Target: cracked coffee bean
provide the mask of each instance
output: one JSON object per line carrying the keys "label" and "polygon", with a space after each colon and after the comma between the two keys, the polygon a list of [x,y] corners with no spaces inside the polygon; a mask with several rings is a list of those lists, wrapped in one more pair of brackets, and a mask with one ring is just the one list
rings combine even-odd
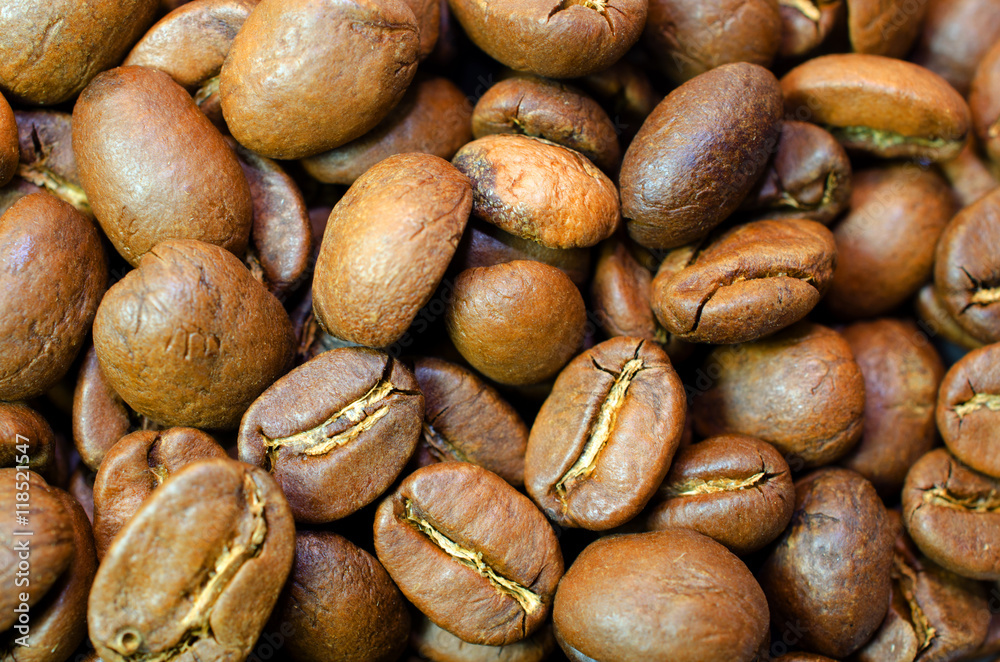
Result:
{"label": "cracked coffee bean", "polygon": [[470,643],[497,646],[512,644],[531,635],[543,626],[549,613],[556,586],[564,571],[560,546],[549,523],[533,503],[493,473],[469,463],[447,462],[420,468],[402,481],[398,489],[380,504],[375,521],[375,546],[379,559],[407,598],[434,623]]}
{"label": "cracked coffee bean", "polygon": [[686,402],[682,385],[665,352],[655,343],[636,338],[618,337],[601,343],[579,355],[559,374],[532,427],[525,460],[525,485],[528,493],[548,517],[560,525],[605,531],[631,520],[642,510],[666,475],[684,429]]}
{"label": "cracked coffee bean", "polygon": [[410,634],[411,645],[422,658],[434,662],[542,662],[550,658],[556,646],[550,625],[523,640],[504,646],[487,646],[469,643],[441,628],[425,617],[420,616],[418,622]]}
{"label": "cracked coffee bean", "polygon": [[248,409],[240,426],[238,442],[240,460],[267,469],[282,488],[298,522],[328,522],[345,517],[376,499],[393,483],[413,453],[420,435],[425,404],[414,376],[402,363],[383,353],[365,348],[343,348],[325,351],[272,384]]}
{"label": "cracked coffee bean", "polygon": [[93,214],[86,194],[82,188],[72,147],[72,122],[70,114],[54,111],[39,110],[35,111],[16,111],[14,115],[17,120],[20,160],[17,170],[17,177],[43,189],[76,207],[83,214],[92,218]]}
{"label": "cracked coffee bean", "polygon": [[996,436],[1000,426],[1000,344],[993,344],[968,353],[951,367],[941,383],[936,412],[937,424],[946,445],[954,456],[971,468],[996,478],[1000,478],[1000,458],[996,446]]}
{"label": "cracked coffee bean", "polygon": [[246,659],[265,624],[290,569],[294,554],[294,525],[288,504],[276,483],[263,470],[226,459],[208,459],[189,464],[156,489],[117,536],[98,569],[90,595],[87,616],[90,638],[102,660],[109,662],[239,660]]}
{"label": "cracked coffee bean", "polygon": [[952,343],[965,350],[977,349],[985,344],[963,329],[947,310],[939,294],[933,284],[927,284],[919,291],[914,306],[921,328],[926,329],[928,334],[932,336],[940,336],[943,340]]}

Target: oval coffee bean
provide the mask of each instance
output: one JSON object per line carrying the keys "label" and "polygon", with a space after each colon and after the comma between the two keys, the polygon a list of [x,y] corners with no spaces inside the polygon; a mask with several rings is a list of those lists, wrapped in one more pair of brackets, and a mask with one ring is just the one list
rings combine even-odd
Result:
{"label": "oval coffee bean", "polygon": [[963,96],[967,96],[977,66],[1000,37],[1000,15],[995,0],[936,0],[928,3],[926,14],[918,42],[910,59],[917,64],[925,67],[943,77]]}
{"label": "oval coffee bean", "polygon": [[402,481],[398,489],[380,504],[375,521],[375,547],[380,561],[409,600],[439,626],[472,643],[496,646],[511,644],[533,634],[546,622],[556,585],[563,573],[562,553],[551,526],[533,503],[496,475],[475,465],[461,462],[447,462],[420,468]]}
{"label": "oval coffee bean", "polygon": [[986,163],[976,150],[976,141],[970,136],[958,157],[950,161],[939,164],[939,167],[951,186],[960,209],[970,206],[999,186],[998,180],[987,167]]}
{"label": "oval coffee bean", "polygon": [[13,177],[17,170],[19,160],[18,129],[13,111],[2,95],[0,95],[0,186],[6,185]]}
{"label": "oval coffee bean", "polygon": [[530,433],[525,462],[525,485],[529,495],[559,525],[605,531],[635,518],[653,495],[666,474],[683,433],[686,404],[683,387],[665,352],[655,343],[636,338],[618,337],[604,342],[579,355],[559,374],[551,393],[542,406]]}
{"label": "oval coffee bean", "polygon": [[912,3],[903,0],[846,0],[848,33],[852,49],[855,53],[861,53],[885,56],[893,58],[905,58],[921,30],[923,19],[930,2]]}
{"label": "oval coffee bean", "polygon": [[943,381],[937,400],[936,418],[938,428],[947,447],[956,458],[973,469],[1000,479],[1000,457],[996,449],[996,434],[1000,427],[1000,343],[974,350],[964,356],[950,368]]}
{"label": "oval coffee bean", "polygon": [[412,373],[398,361],[385,354],[365,348],[341,348],[322,353],[272,384],[248,409],[241,423],[238,442],[241,461],[268,469],[282,488],[298,522],[327,522],[347,516],[380,496],[399,475],[416,447],[424,414],[424,401]]}
{"label": "oval coffee bean", "polygon": [[982,347],[984,343],[971,335],[963,328],[959,324],[946,308],[939,294],[933,284],[928,284],[921,289],[916,299],[915,308],[922,327],[931,335],[940,335],[942,339],[968,350]]}
{"label": "oval coffee bean", "polygon": [[143,659],[203,660],[208,659],[245,659],[258,637],[288,575],[294,554],[294,526],[288,505],[276,483],[263,471],[228,459],[213,459],[194,462],[176,473],[149,497],[115,540],[98,569],[90,595],[87,616],[90,638],[100,658],[109,662]]}
{"label": "oval coffee bean", "polygon": [[556,646],[551,627],[547,626],[533,635],[515,643],[500,647],[479,645],[466,642],[436,625],[426,617],[420,617],[411,634],[410,640],[413,647],[422,658],[434,662],[543,662],[550,657]]}
{"label": "oval coffee bean", "polygon": [[55,462],[56,444],[54,433],[48,422],[37,412],[24,404],[0,402],[0,467],[24,466],[44,477],[49,476]]}
{"label": "oval coffee bean", "polygon": [[611,337],[624,336],[642,338],[666,344],[670,341],[670,336],[659,324],[654,315],[650,304],[652,275],[633,255],[626,240],[616,237],[603,242],[591,284],[591,304],[602,330]]}
{"label": "oval coffee bean", "polygon": [[968,99],[976,133],[988,156],[995,162],[1000,161],[1000,46],[994,46],[984,56],[976,69]]}
{"label": "oval coffee bean", "polygon": [[818,48],[835,29],[843,24],[844,4],[843,0],[787,0],[783,2],[779,0],[780,10],[783,25],[780,55],[786,58],[799,58]]}

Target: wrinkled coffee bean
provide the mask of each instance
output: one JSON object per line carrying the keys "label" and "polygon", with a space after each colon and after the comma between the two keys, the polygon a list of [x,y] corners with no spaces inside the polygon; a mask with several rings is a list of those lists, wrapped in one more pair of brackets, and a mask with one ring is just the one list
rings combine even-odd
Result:
{"label": "wrinkled coffee bean", "polygon": [[995,162],[1000,162],[1000,46],[995,45],[984,56],[977,67],[968,98],[975,131],[988,156]]}
{"label": "wrinkled coffee bean", "polygon": [[547,626],[533,635],[515,643],[500,647],[479,645],[466,642],[436,625],[426,617],[421,617],[410,634],[411,645],[422,658],[434,662],[542,662],[550,657],[556,646],[551,627]]}
{"label": "wrinkled coffee bean", "polygon": [[912,56],[912,61],[942,76],[962,95],[967,95],[977,65],[1000,37],[1000,10],[995,0],[929,0],[919,39]]}
{"label": "wrinkled coffee bean", "polygon": [[973,469],[1000,479],[1000,457],[996,450],[996,434],[1000,426],[1000,344],[992,344],[968,353],[952,366],[944,377],[938,397],[936,415],[938,428],[947,447],[956,458]]}
{"label": "wrinkled coffee bean", "polygon": [[0,402],[0,467],[24,466],[44,477],[49,475],[55,462],[55,439],[53,431],[49,424],[40,414],[24,404]]}

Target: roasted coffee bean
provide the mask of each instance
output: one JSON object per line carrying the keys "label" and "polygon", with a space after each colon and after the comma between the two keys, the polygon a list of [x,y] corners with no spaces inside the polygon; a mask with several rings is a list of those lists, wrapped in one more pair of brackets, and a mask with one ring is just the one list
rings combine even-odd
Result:
{"label": "roasted coffee bean", "polygon": [[525,462],[525,485],[528,493],[550,518],[562,526],[607,530],[633,519],[652,497],[669,468],[684,427],[686,403],[682,385],[665,352],[657,344],[637,338],[617,337],[602,343],[579,355],[559,374],[532,427]]}
{"label": "roasted coffee bean", "polygon": [[425,617],[421,616],[411,632],[410,638],[411,644],[422,660],[429,660],[433,662],[542,662],[550,657],[556,646],[551,627],[547,626],[533,635],[515,643],[504,646],[487,646],[468,643],[436,625]]}
{"label": "roasted coffee bean", "polygon": [[0,215],[6,212],[16,202],[22,198],[35,193],[45,192],[44,189],[29,182],[19,177],[15,177],[7,186],[0,187]]}
{"label": "roasted coffee bean", "polygon": [[852,50],[856,53],[870,54],[902,59],[908,54],[920,31],[922,22],[928,6],[928,2],[907,2],[903,0],[846,0],[847,10],[847,26]]}
{"label": "roasted coffee bean", "polygon": [[467,177],[441,158],[426,154],[402,154],[382,161],[359,178],[334,208],[325,232],[313,280],[313,303],[317,319],[328,332],[342,339],[373,347],[385,347],[397,341],[406,331],[420,310],[432,297],[458,244],[473,204],[473,194]]}
{"label": "roasted coffee bean", "polygon": [[420,435],[425,403],[411,372],[398,361],[378,351],[362,348],[340,348],[320,354],[273,384],[251,406],[243,418],[238,439],[240,460],[268,469],[286,494],[297,522],[327,522],[341,518],[372,502],[392,484],[411,456]]}
{"label": "roasted coffee bean", "polygon": [[969,109],[960,95],[938,75],[914,64],[888,57],[855,53],[828,55],[810,60],[787,73],[781,82],[787,118],[812,122],[825,127],[848,149],[867,151],[884,158],[912,157],[943,161],[953,158],[960,152],[970,128]]}
{"label": "roasted coffee bean", "polygon": [[129,273],[106,293],[94,322],[94,343],[101,369],[113,389],[135,410],[163,425],[234,429],[252,401],[290,366],[295,341],[288,316],[278,301],[259,283],[233,254],[217,246],[192,240],[164,241],[144,256],[138,268]]}
{"label": "roasted coffee bean", "polygon": [[448,461],[418,469],[402,482],[397,490],[380,504],[375,521],[375,545],[378,557],[407,598],[436,624],[468,642],[496,646],[510,644],[528,637],[542,627],[549,612],[555,588],[564,571],[560,546],[548,522],[530,501],[496,475],[472,464]]}
{"label": "roasted coffee bean", "polygon": [[111,0],[92,5],[83,5],[71,0],[48,1],[36,0],[18,0],[6,6],[0,20],[3,50],[11,55],[0,62],[0,90],[9,99],[37,105],[52,105],[68,100],[83,89],[95,75],[116,64],[152,22],[158,5],[158,0]]}
{"label": "roasted coffee bean", "polygon": [[17,169],[19,160],[18,129],[13,111],[2,95],[0,95],[0,186],[6,185],[13,177]]}
{"label": "roasted coffee bean", "polygon": [[921,320],[920,324],[930,335],[938,336],[967,350],[982,347],[984,343],[971,335],[963,328],[959,324],[946,308],[939,294],[933,284],[928,284],[920,290],[914,307]]}
{"label": "roasted coffee bean", "polygon": [[96,474],[87,468],[86,465],[79,464],[70,476],[69,484],[67,488],[68,492],[76,499],[84,510],[90,522],[93,523],[93,485]]}
{"label": "roasted coffee bean", "polygon": [[770,338],[743,345],[717,347],[710,355],[702,371],[712,379],[705,393],[696,393],[692,399],[695,431],[704,436],[732,433],[756,437],[774,445],[796,469],[819,466],[836,460],[852,448],[862,433],[865,393],[863,376],[846,341],[837,332],[817,324],[801,323]]}
{"label": "roasted coffee bean", "polygon": [[852,186],[852,171],[846,152],[830,133],[813,124],[795,121],[786,121],[782,125],[778,146],[765,172],[742,204],[743,208],[752,212],[756,219],[800,218],[812,220],[827,224],[843,211],[849,203]]}
{"label": "roasted coffee bean", "polygon": [[0,262],[4,265],[0,275],[0,387],[0,400],[22,400],[42,395],[64,376],[84,341],[107,283],[107,265],[99,233],[92,222],[71,206],[46,193],[36,193],[20,199],[0,217]]}
{"label": "roasted coffee bean", "polygon": [[1000,480],[977,472],[964,465],[945,449],[939,448],[928,453],[913,466],[907,476],[902,495],[903,519],[908,533],[923,553],[941,566],[964,577],[989,580],[1000,580]]}
{"label": "roasted coffee bean", "polygon": [[943,364],[929,338],[912,323],[891,319],[881,319],[873,321],[856,323],[844,329],[842,335],[849,345],[865,380],[865,407],[863,433],[860,442],[840,463],[865,476],[885,500],[898,498],[909,467],[934,446],[936,439],[934,412],[938,389],[944,372]]}
{"label": "roasted coffee bean", "polygon": [[621,153],[614,124],[598,103],[581,91],[564,83],[529,75],[521,75],[502,80],[485,92],[476,104],[472,117],[472,131],[476,138],[497,134],[521,134],[545,139],[575,150],[606,172],[613,173],[619,165]]}
{"label": "roasted coffee bean", "polygon": [[51,474],[55,460],[55,439],[53,431],[48,422],[37,412],[26,405],[19,403],[0,402],[0,467],[26,466],[43,477]]}
{"label": "roasted coffee bean", "polygon": [[374,128],[360,137],[341,146],[303,160],[302,165],[310,175],[321,182],[349,185],[378,163],[392,155],[416,152],[431,154],[450,161],[460,147],[473,139],[469,121],[472,110],[469,100],[455,84],[443,77],[425,78],[417,77],[397,106]]}
{"label": "roasted coffee bean", "polygon": [[242,145],[269,158],[292,159],[315,155],[354,140],[376,126],[400,100],[416,71],[419,43],[418,20],[403,0],[355,0],[338,4],[316,0],[262,0],[245,22],[233,42],[220,74],[220,91],[223,114],[232,134]]}
{"label": "roasted coffee bean", "polygon": [[780,15],[782,20],[780,55],[786,58],[797,58],[817,49],[843,20],[845,10],[845,6],[842,0],[779,0]]}
{"label": "roasted coffee bean", "polygon": [[1000,426],[1000,344],[992,344],[968,353],[952,366],[944,377],[938,397],[936,414],[937,424],[945,443],[953,455],[971,468],[1000,479],[1000,455],[996,451],[996,434]]}
{"label": "roasted coffee bean", "polygon": [[500,7],[493,7],[470,0],[449,0],[450,11],[473,42],[490,56],[512,69],[555,78],[579,77],[606,69],[620,59],[638,40],[647,16],[647,3],[641,0],[561,0],[556,4],[534,0],[517,0]]}
{"label": "roasted coffee bean", "polygon": [[97,219],[117,251],[134,266],[155,244],[168,239],[196,239],[221,246],[241,256],[246,248],[252,220],[251,195],[237,159],[218,131],[199,110],[186,92],[165,73],[142,67],[121,67],[98,75],[80,96],[73,111],[73,147],[81,182]]}
{"label": "roasted coffee bean", "polygon": [[765,169],[778,138],[781,122],[781,89],[773,74],[758,65],[741,63],[721,66],[695,78],[676,89],[661,102],[645,122],[626,152],[620,174],[622,210],[630,236],[642,245],[651,248],[671,248],[699,239],[735,211]]}
{"label": "roasted coffee bean", "polygon": [[421,60],[428,58],[434,51],[442,30],[442,7],[446,7],[446,3],[441,0],[405,0],[417,20],[419,39],[419,46],[418,53]]}
{"label": "roasted coffee bean", "polygon": [[971,134],[959,156],[952,160],[940,163],[939,167],[951,186],[960,208],[971,205],[993,190],[998,187],[998,180],[987,168],[975,149],[976,141]]}
{"label": "roasted coffee bean", "polygon": [[1000,46],[994,46],[983,57],[973,78],[969,95],[969,103],[976,134],[989,157],[995,162],[1000,162]]}
{"label": "roasted coffee bean", "polygon": [[593,73],[576,81],[600,101],[620,132],[620,142],[624,145],[630,142],[646,118],[663,98],[654,88],[643,68],[623,59],[603,71]]}
{"label": "roasted coffee bean", "polygon": [[683,82],[721,65],[737,62],[749,62],[765,67],[769,67],[781,44],[782,24],[778,0],[753,0],[747,3],[736,0],[651,0],[643,37],[643,41],[665,73],[676,82]]}
{"label": "roasted coffee bean", "polygon": [[423,450],[428,459],[420,465],[442,461],[465,461],[481,466],[495,473],[515,487],[524,485],[524,463],[529,430],[516,410],[501,397],[499,393],[470,371],[458,365],[436,358],[422,358],[415,361],[414,374],[425,401],[425,411],[419,453]]}
{"label": "roasted coffee bean", "polygon": [[198,460],[209,458],[227,458],[225,450],[208,434],[192,428],[171,428],[163,431],[139,431],[126,435],[109,449],[97,473],[93,487],[94,513],[94,538],[99,558],[104,557],[113,539],[155,489],[184,466]]}
{"label": "roasted coffee bean", "polygon": [[833,228],[837,254],[837,264],[825,303],[840,317],[859,318],[884,314],[906,301],[931,277],[934,264],[934,248],[942,232],[956,210],[953,194],[946,181],[936,172],[906,164],[887,166],[855,173],[850,212]]}
{"label": "roasted coffee bean", "polygon": [[515,385],[535,384],[551,377],[578,351],[585,332],[586,312],[582,296],[566,275],[557,268],[534,261],[516,260],[508,263],[462,271],[456,278],[451,302],[446,312],[448,335],[462,356],[483,375],[502,384]]}
{"label": "roasted coffee bean", "polygon": [[926,14],[917,45],[912,55],[912,61],[942,76],[962,95],[967,95],[977,64],[1000,37],[1000,7],[995,0],[928,0]]}
{"label": "roasted coffee bean", "polygon": [[710,438],[680,450],[674,459],[669,472],[658,491],[659,502],[652,507],[645,525],[652,530],[674,527],[690,528],[716,540],[738,555],[759,550],[779,536],[791,520],[795,502],[795,490],[788,464],[771,445],[754,438],[740,435],[723,435]]}
{"label": "roasted coffee bean", "polygon": [[652,284],[651,304],[658,320],[668,332],[684,340],[720,344],[745,342],[768,335],[801,320],[820,301],[833,276],[837,253],[832,233],[818,222],[800,219],[761,220],[737,226],[719,235],[669,252],[664,259]]}
{"label": "roasted coffee bean", "polygon": [[670,528],[662,531],[605,537],[589,545],[577,558],[558,587],[553,614],[557,641],[571,660],[611,660],[633,662],[656,659],[689,662],[708,660],[751,662],[768,633],[768,608],[763,592],[746,566],[723,546],[697,532],[680,528]]}
{"label": "roasted coffee bean", "polygon": [[1000,342],[1000,247],[1000,189],[959,212],[944,230],[937,245],[934,266],[934,278],[935,286],[947,311],[969,334],[983,342]]}
{"label": "roasted coffee bean", "polygon": [[758,574],[779,632],[794,623],[801,633],[801,647],[840,659],[859,649],[879,627],[887,611],[890,595],[890,573],[893,556],[893,535],[885,508],[871,484],[857,473],[843,468],[823,468],[796,481],[796,503],[790,526],[776,544]]}
{"label": "roasted coffee bean", "polygon": [[264,471],[227,459],[196,461],[176,473],[150,496],[113,542],[99,568],[90,595],[87,616],[90,638],[102,660],[109,662],[143,659],[201,660],[210,659],[245,660],[258,637],[279,594],[293,560],[295,531],[290,509],[278,486]]}
{"label": "roasted coffee bean", "polygon": [[286,640],[287,654],[294,661],[335,660],[343,662],[391,662],[399,658],[405,647],[410,628],[410,618],[405,601],[386,571],[375,558],[343,537],[330,532],[298,531],[295,540],[295,558],[289,579],[274,611],[273,620],[290,626],[295,633]]}
{"label": "roasted coffee bean", "polygon": [[837,661],[825,656],[812,653],[800,652],[793,652],[777,657],[771,659],[775,662],[837,662]]}
{"label": "roasted coffee bean", "polygon": [[508,232],[552,248],[571,248],[592,246],[609,237],[619,225],[620,213],[617,192],[613,182],[584,156],[575,151],[540,138],[518,135],[494,135],[481,138],[461,147],[452,163],[472,181],[474,214]]}
{"label": "roasted coffee bean", "polygon": [[39,110],[35,111],[18,111],[14,114],[17,121],[20,161],[17,170],[18,177],[42,188],[72,205],[89,217],[94,216],[87,197],[81,185],[72,146],[72,126],[71,115],[63,112]]}

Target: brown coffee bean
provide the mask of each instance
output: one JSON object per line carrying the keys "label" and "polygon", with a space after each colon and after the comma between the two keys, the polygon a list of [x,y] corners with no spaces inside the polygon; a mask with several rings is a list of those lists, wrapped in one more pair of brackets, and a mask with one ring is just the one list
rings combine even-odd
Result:
{"label": "brown coffee bean", "polygon": [[1000,162],[1000,46],[994,46],[984,55],[975,72],[968,98],[975,131],[989,158],[996,162]]}
{"label": "brown coffee bean", "polygon": [[786,121],[782,125],[778,146],[765,172],[742,204],[742,208],[753,212],[754,217],[760,219],[799,218],[812,220],[827,224],[843,211],[849,203],[852,186],[852,170],[846,152],[830,133],[813,124],[795,121]]}
{"label": "brown coffee bean", "polygon": [[40,414],[24,404],[0,402],[0,467],[25,466],[42,476],[49,476],[55,461],[55,438],[51,426]]}
{"label": "brown coffee bean", "polygon": [[524,485],[524,462],[529,430],[516,410],[501,397],[499,393],[470,371],[458,365],[435,358],[422,358],[415,361],[414,375],[425,400],[425,414],[422,428],[421,445],[434,461],[466,461],[486,468],[516,487]]}
{"label": "brown coffee bean", "polygon": [[779,0],[780,14],[783,26],[781,32],[782,38],[779,54],[785,58],[798,58],[818,48],[836,28],[843,23],[845,8],[843,0]]}
{"label": "brown coffee bean", "polygon": [[410,8],[417,20],[419,39],[419,48],[418,52],[420,60],[428,58],[434,51],[440,36],[442,20],[442,6],[446,7],[446,3],[441,0],[404,0]]}
{"label": "brown coffee bean", "polygon": [[562,525],[603,531],[623,524],[636,516],[651,498],[668,471],[684,427],[686,403],[682,385],[665,352],[657,344],[637,338],[617,337],[602,343],[579,355],[560,373],[530,432],[525,463],[525,484],[527,491],[549,518]]}
{"label": "brown coffee bean", "polygon": [[19,158],[18,135],[18,128],[13,111],[2,95],[0,95],[0,186],[6,185],[13,177],[17,169]]}
{"label": "brown coffee bean", "polygon": [[557,4],[535,0],[517,0],[501,7],[494,7],[467,0],[448,0],[451,12],[474,43],[491,57],[512,69],[554,78],[580,77],[608,68],[621,58],[638,40],[647,16],[647,3],[639,0],[562,0]]}
{"label": "brown coffee bean", "polygon": [[152,22],[159,0],[112,0],[92,5],[82,5],[72,0],[54,2],[34,0],[18,0],[8,6],[0,19],[3,50],[11,55],[0,62],[0,91],[10,99],[35,105],[52,105],[68,100],[83,89],[98,73],[115,65]]}
{"label": "brown coffee bean", "polygon": [[559,544],[548,522],[532,503],[495,474],[466,462],[446,462],[418,469],[402,482],[397,490],[380,504],[375,522],[375,546],[378,557],[407,598],[435,623],[469,642],[495,646],[511,644],[531,635],[544,624],[564,565]]}
{"label": "brown coffee bean", "polygon": [[400,362],[380,352],[363,348],[342,348],[325,352],[278,380],[255,401],[243,418],[238,439],[240,460],[269,470],[288,498],[297,522],[327,522],[341,518],[372,502],[391,485],[412,455],[421,431],[425,403],[412,373]]}
{"label": "brown coffee bean", "polygon": [[519,75],[501,81],[486,91],[476,104],[472,117],[472,131],[476,139],[495,134],[521,134],[545,139],[580,152],[605,172],[613,173],[619,165],[621,153],[615,126],[599,104],[580,90],[564,83],[529,75]]}
{"label": "brown coffee bean", "polygon": [[333,209],[323,241],[313,280],[313,303],[317,318],[327,331],[340,338],[372,347],[385,347],[395,342],[404,334],[419,311],[431,298],[442,277],[457,246],[473,203],[473,195],[467,178],[444,160],[429,154],[406,154],[389,157],[360,177]]}
{"label": "brown coffee bean", "polygon": [[97,473],[93,487],[94,513],[94,538],[99,558],[104,557],[113,539],[155,490],[182,467],[195,461],[208,458],[227,458],[225,450],[208,434],[192,428],[171,428],[163,431],[136,431],[123,437],[109,449]]}
{"label": "brown coffee bean", "polygon": [[909,164],[882,167],[855,173],[850,212],[833,229],[837,252],[837,264],[825,303],[839,316],[845,318],[871,317],[887,313],[911,297],[931,277],[934,264],[934,248],[942,232],[956,210],[953,194],[946,181],[938,173]]}
{"label": "brown coffee bean", "polygon": [[630,236],[640,244],[650,248],[671,248],[699,239],[735,211],[764,171],[779,134],[782,113],[780,88],[773,74],[758,65],[739,63],[719,67],[699,76],[676,89],[661,102],[646,121],[626,152],[619,177],[623,215],[626,219]]}
{"label": "brown coffee bean", "polygon": [[378,163],[392,155],[416,152],[431,154],[450,161],[460,147],[473,138],[469,123],[472,107],[464,93],[448,79],[439,77],[425,78],[418,77],[406,92],[399,104],[374,128],[358,138],[341,146],[303,160],[302,165],[311,176],[324,183],[349,185]]}
{"label": "brown coffee bean", "polygon": [[294,553],[294,526],[288,505],[276,483],[263,471],[225,458],[196,461],[176,473],[150,496],[114,541],[99,568],[90,595],[87,616],[90,638],[102,660],[118,662],[139,658],[187,661],[211,659],[245,660],[260,633],[288,575]]}
{"label": "brown coffee bean", "polygon": [[780,47],[782,27],[778,0],[754,0],[746,3],[739,0],[714,0],[707,2],[696,0],[653,0],[650,5],[643,37],[644,43],[666,74],[676,82],[681,83],[721,65],[737,62],[749,62],[765,67],[769,67]]}
{"label": "brown coffee bean", "polygon": [[695,430],[704,437],[730,433],[749,435],[771,443],[784,455],[794,469],[819,466],[835,460],[851,449],[861,435],[865,400],[864,379],[847,342],[837,332],[817,324],[802,323],[769,338],[744,345],[718,347],[710,355],[702,371],[714,381],[704,393],[695,394],[692,400]]}
{"label": "brown coffee bean", "polygon": [[113,389],[135,410],[164,425],[233,429],[253,400],[290,366],[295,341],[288,316],[278,301],[257,282],[235,256],[220,247],[192,240],[172,240],[163,242],[144,256],[139,266],[110,289],[102,301],[94,322],[94,344],[102,371]]}
{"label": "brown coffee bean", "polygon": [[912,61],[942,76],[962,95],[967,95],[977,65],[1000,36],[1000,8],[995,0],[929,0],[918,43],[912,55]]}
{"label": "brown coffee bean", "polygon": [[994,248],[1000,244],[1000,189],[957,213],[941,235],[937,246],[934,265],[934,277],[935,287],[948,313],[972,336],[983,342],[1000,342],[1000,252]]}
{"label": "brown coffee bean", "polygon": [[620,212],[615,184],[585,157],[578,152],[542,139],[518,135],[494,135],[481,138],[461,147],[452,163],[473,182],[473,214],[508,232],[535,241],[550,248],[575,248],[595,245],[612,234],[620,223]]}
{"label": "brown coffee bean", "polygon": [[934,412],[938,389],[945,369],[931,341],[912,322],[889,319],[856,323],[844,329],[842,335],[849,345],[865,380],[865,408],[863,432],[860,442],[840,463],[869,479],[883,499],[890,500],[898,497],[908,470],[917,460],[934,446],[936,439]]}
{"label": "brown coffee bean", "polygon": [[976,142],[974,136],[970,135],[961,153],[955,159],[941,163],[939,167],[951,186],[960,208],[971,205],[1000,185],[994,175],[989,171],[975,149]]}
{"label": "brown coffee bean", "polygon": [[410,635],[411,644],[421,658],[435,662],[542,662],[550,657],[556,646],[551,627],[546,626],[531,636],[515,643],[504,646],[487,646],[468,643],[436,625],[425,617],[421,616]]}
{"label": "brown coffee bean", "polygon": [[627,61],[621,60],[603,71],[596,72],[576,81],[600,101],[620,132],[620,144],[628,144],[640,128],[646,118],[663,98],[654,88],[643,68]]}
{"label": "brown coffee bean", "polygon": [[941,566],[962,576],[974,579],[996,580],[1000,578],[1000,480],[974,471],[963,464],[943,447],[928,453],[913,466],[907,476],[902,495],[903,519],[908,533],[923,553]]}
{"label": "brown coffee bean", "polygon": [[41,188],[71,204],[88,217],[94,217],[88,199],[81,185],[72,146],[72,123],[70,114],[56,111],[39,110],[35,111],[16,111],[14,115],[17,120],[20,162],[17,168],[17,177]]}
{"label": "brown coffee bean", "polygon": [[761,220],[737,226],[717,236],[672,251],[667,254],[652,284],[651,303],[658,320],[668,332],[684,340],[720,344],[745,342],[768,335],[801,320],[820,301],[833,276],[837,253],[831,232],[817,222],[800,219]]}
{"label": "brown coffee bean", "polygon": [[410,628],[410,617],[404,599],[386,571],[375,558],[343,537],[330,532],[298,531],[295,540],[295,558],[290,576],[272,617],[277,622],[289,625],[295,633],[286,640],[287,653],[293,661],[338,660],[344,662],[391,662],[399,658],[405,647]]}
{"label": "brown coffee bean", "polygon": [[722,545],[692,530],[677,528],[648,533],[606,536],[588,546],[577,558],[558,587],[553,614],[557,640],[571,660],[613,660],[628,662],[657,659],[684,662],[719,660],[750,662],[767,636],[768,610],[763,592],[746,566]]}
{"label": "brown coffee bean", "polygon": [[96,474],[81,463],[76,468],[71,475],[67,489],[68,491],[81,506],[84,510],[90,522],[93,523],[93,484]]}
{"label": "brown coffee bean", "polygon": [[448,335],[462,356],[483,375],[502,384],[517,385],[535,384],[551,377],[578,351],[585,332],[586,313],[582,296],[566,275],[555,267],[532,261],[516,260],[505,264],[465,270],[456,277],[451,302],[446,312]]}
{"label": "brown coffee bean", "polygon": [[[346,3],[331,3],[320,0],[264,0],[258,4],[234,39],[219,79],[222,111],[235,139],[248,148],[270,158],[295,159],[310,156],[342,145],[372,130],[400,100],[416,71],[419,43],[418,20],[403,0],[356,0]],[[340,64],[331,68],[332,60]]]}
{"label": "brown coffee bean", "polygon": [[651,509],[646,525],[651,531],[672,527],[690,528],[716,540],[738,555],[759,550],[779,536],[791,520],[795,502],[795,492],[788,464],[771,445],[754,438],[740,435],[723,435],[710,438],[681,450],[675,457],[666,478],[659,489],[660,501]]}
{"label": "brown coffee bean", "polygon": [[811,653],[801,652],[793,652],[771,659],[775,662],[837,662],[837,661],[825,656]]}
{"label": "brown coffee bean", "polygon": [[854,53],[822,56],[808,61],[785,75],[781,82],[787,117],[819,124],[828,130],[848,149],[866,151],[883,158],[911,157],[942,161],[954,158],[960,151],[970,128],[969,110],[961,96],[938,75],[914,64],[883,56]]}
{"label": "brown coffee bean", "polygon": [[853,52],[899,58],[903,58],[908,54],[920,31],[923,19],[928,7],[928,2],[907,2],[903,0],[846,0],[847,10],[847,26]]}
{"label": "brown coffee bean", "polygon": [[196,239],[219,245],[241,256],[247,245],[252,218],[251,195],[235,154],[183,89],[164,73],[141,67],[122,67],[100,74],[79,97],[73,113],[73,149],[82,183],[98,221],[115,247],[134,267],[142,256],[159,242],[168,239]]}
{"label": "brown coffee bean", "polygon": [[85,339],[106,286],[107,267],[99,233],[92,223],[71,206],[46,193],[36,193],[21,199],[0,217],[0,262],[5,266],[0,273],[0,394],[0,400],[23,400],[42,395],[65,375]]}
{"label": "brown coffee bean", "polygon": [[928,284],[919,291],[915,306],[916,312],[921,319],[920,326],[933,336],[938,336],[967,350],[982,347],[984,343],[971,335],[957,323],[945,307],[941,298],[933,284]]}
{"label": "brown coffee bean", "polygon": [[995,448],[996,433],[1000,426],[1000,344],[992,344],[968,353],[950,368],[941,385],[936,412],[937,424],[946,445],[956,458],[973,469],[1000,479],[1000,459]]}
{"label": "brown coffee bean", "polygon": [[885,508],[871,484],[857,473],[841,468],[823,468],[796,481],[796,503],[790,526],[771,552],[758,574],[779,631],[794,623],[801,634],[799,645],[840,659],[859,649],[879,627],[888,609],[894,537]]}

